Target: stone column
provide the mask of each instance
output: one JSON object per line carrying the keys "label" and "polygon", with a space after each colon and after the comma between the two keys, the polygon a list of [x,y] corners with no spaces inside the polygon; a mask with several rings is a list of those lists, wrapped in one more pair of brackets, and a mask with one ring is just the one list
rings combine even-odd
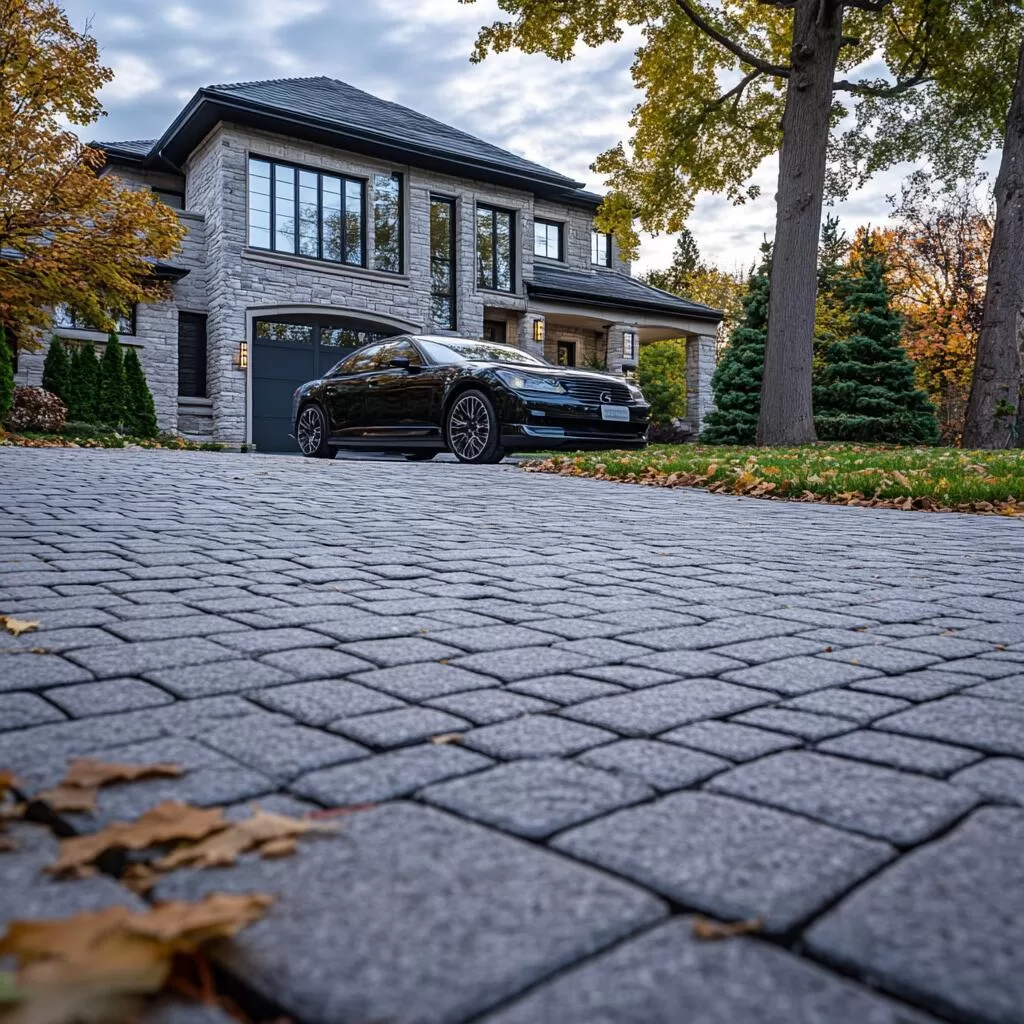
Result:
{"label": "stone column", "polygon": [[545,359],[545,345],[543,341],[539,342],[534,340],[534,323],[539,322],[543,324],[546,320],[542,314],[527,313],[519,318],[516,341],[517,347],[541,359]]}
{"label": "stone column", "polygon": [[615,324],[607,329],[607,353],[606,358],[607,372],[619,376],[623,376],[624,344],[624,334],[628,331],[636,332],[635,328],[627,324]]}
{"label": "stone column", "polygon": [[716,336],[693,335],[686,339],[687,415],[695,438],[703,430],[705,418],[714,408],[714,401],[711,386],[711,379],[716,363]]}

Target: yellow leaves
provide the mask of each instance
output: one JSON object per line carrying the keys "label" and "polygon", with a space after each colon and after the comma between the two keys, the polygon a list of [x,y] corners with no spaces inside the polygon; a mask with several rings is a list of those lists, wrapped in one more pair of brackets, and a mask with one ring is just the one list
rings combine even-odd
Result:
{"label": "yellow leaves", "polygon": [[116,782],[131,781],[154,777],[175,777],[183,774],[183,769],[178,765],[163,763],[143,765],[108,763],[88,758],[77,758],[72,760],[63,781],[57,786],[39,793],[36,799],[46,803],[55,811],[70,812],[86,812],[94,809],[97,792],[104,785]]}
{"label": "yellow leaves", "polygon": [[0,626],[9,633],[15,636],[19,636],[27,632],[35,631],[41,623],[37,620],[23,620],[7,615],[0,615]]}
{"label": "yellow leaves", "polygon": [[11,1024],[109,1024],[134,1017],[145,998],[160,991],[171,976],[176,957],[191,956],[213,941],[231,938],[259,919],[274,902],[267,894],[214,894],[195,903],[169,902],[140,913],[118,906],[82,913],[63,919],[12,922],[0,942],[0,956],[12,956],[16,965],[14,1004],[5,1018]]}

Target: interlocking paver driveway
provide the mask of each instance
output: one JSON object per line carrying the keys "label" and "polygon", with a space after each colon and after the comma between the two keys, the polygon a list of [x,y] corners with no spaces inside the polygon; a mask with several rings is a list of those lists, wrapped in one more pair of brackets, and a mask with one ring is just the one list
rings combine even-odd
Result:
{"label": "interlocking paver driveway", "polygon": [[[281,897],[265,919],[240,937],[225,966],[297,1023],[498,1021],[654,1024],[962,1021],[1024,1023],[1024,714],[1024,528],[1009,520],[785,504],[525,474],[517,469],[184,453],[0,449],[0,613],[41,620],[37,633],[0,637],[0,761],[33,787],[52,784],[70,755],[183,762],[189,774],[105,789],[96,816],[68,822],[83,831],[176,794],[204,805],[258,800],[288,811],[376,802],[283,861],[245,860],[233,869],[173,875],[154,896],[196,896],[209,889],[267,889]],[[0,922],[114,900],[114,882],[52,883],[39,874],[53,846],[19,825],[19,854],[0,854]],[[765,934],[705,943],[692,935],[691,913],[764,918]],[[465,743],[431,743],[436,733],[465,733]]]}

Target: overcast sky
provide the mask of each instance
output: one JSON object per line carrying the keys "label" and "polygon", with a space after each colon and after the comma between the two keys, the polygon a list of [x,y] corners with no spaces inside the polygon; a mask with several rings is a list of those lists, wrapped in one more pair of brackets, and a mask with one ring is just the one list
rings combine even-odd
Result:
{"label": "overcast sky", "polygon": [[[628,117],[638,98],[628,74],[637,35],[597,50],[583,49],[572,62],[561,65],[542,57],[513,53],[490,58],[481,66],[468,61],[478,26],[498,18],[496,0],[464,5],[455,0],[197,0],[166,5],[144,0],[63,0],[76,29],[89,23],[116,78],[101,94],[109,116],[84,136],[107,141],[158,137],[197,88],[210,84],[287,77],[326,75],[413,108],[580,180],[599,192],[603,183],[588,167],[596,154],[628,136]],[[756,173],[763,197],[740,208],[711,195],[701,199],[689,224],[704,256],[725,269],[750,266],[763,235],[772,235],[777,167],[772,159]],[[845,225],[884,222],[888,195],[899,191],[900,171],[881,176],[839,209]],[[672,237],[645,238],[638,271],[668,264],[674,242]]]}

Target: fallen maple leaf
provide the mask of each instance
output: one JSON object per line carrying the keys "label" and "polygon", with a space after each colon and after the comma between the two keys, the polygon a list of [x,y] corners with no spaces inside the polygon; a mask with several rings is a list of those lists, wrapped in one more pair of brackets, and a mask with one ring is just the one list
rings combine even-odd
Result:
{"label": "fallen maple leaf", "polygon": [[193,956],[210,941],[230,938],[262,916],[274,900],[268,894],[213,894],[196,903],[170,902],[138,914],[121,905],[82,913],[61,920],[13,921],[0,941],[0,954],[14,958],[17,970],[10,999],[14,1003],[5,1019],[16,1024],[109,1024],[134,1019],[147,997],[161,991],[170,976],[176,957]]}
{"label": "fallen maple leaf", "polygon": [[12,616],[0,615],[0,625],[10,633],[15,636],[19,636],[24,633],[36,630],[41,623],[37,620],[21,620]]}
{"label": "fallen maple leaf", "polygon": [[46,803],[53,811],[82,812],[94,810],[98,789],[104,785],[116,782],[131,781],[153,777],[178,777],[185,773],[180,765],[166,763],[144,764],[127,764],[103,762],[89,758],[75,758],[71,762],[61,783],[38,794],[36,799]]}
{"label": "fallen maple leaf", "polygon": [[223,810],[219,808],[204,809],[168,799],[149,810],[134,822],[114,822],[96,833],[71,837],[61,841],[59,857],[56,862],[47,868],[48,872],[59,875],[67,874],[92,864],[101,854],[114,849],[142,850],[154,845],[183,840],[197,841],[227,826]]}
{"label": "fallen maple leaf", "polygon": [[753,934],[761,932],[764,926],[764,922],[760,917],[749,920],[729,923],[717,921],[702,917],[695,917],[693,923],[693,936],[699,940],[715,941],[746,934]]}

